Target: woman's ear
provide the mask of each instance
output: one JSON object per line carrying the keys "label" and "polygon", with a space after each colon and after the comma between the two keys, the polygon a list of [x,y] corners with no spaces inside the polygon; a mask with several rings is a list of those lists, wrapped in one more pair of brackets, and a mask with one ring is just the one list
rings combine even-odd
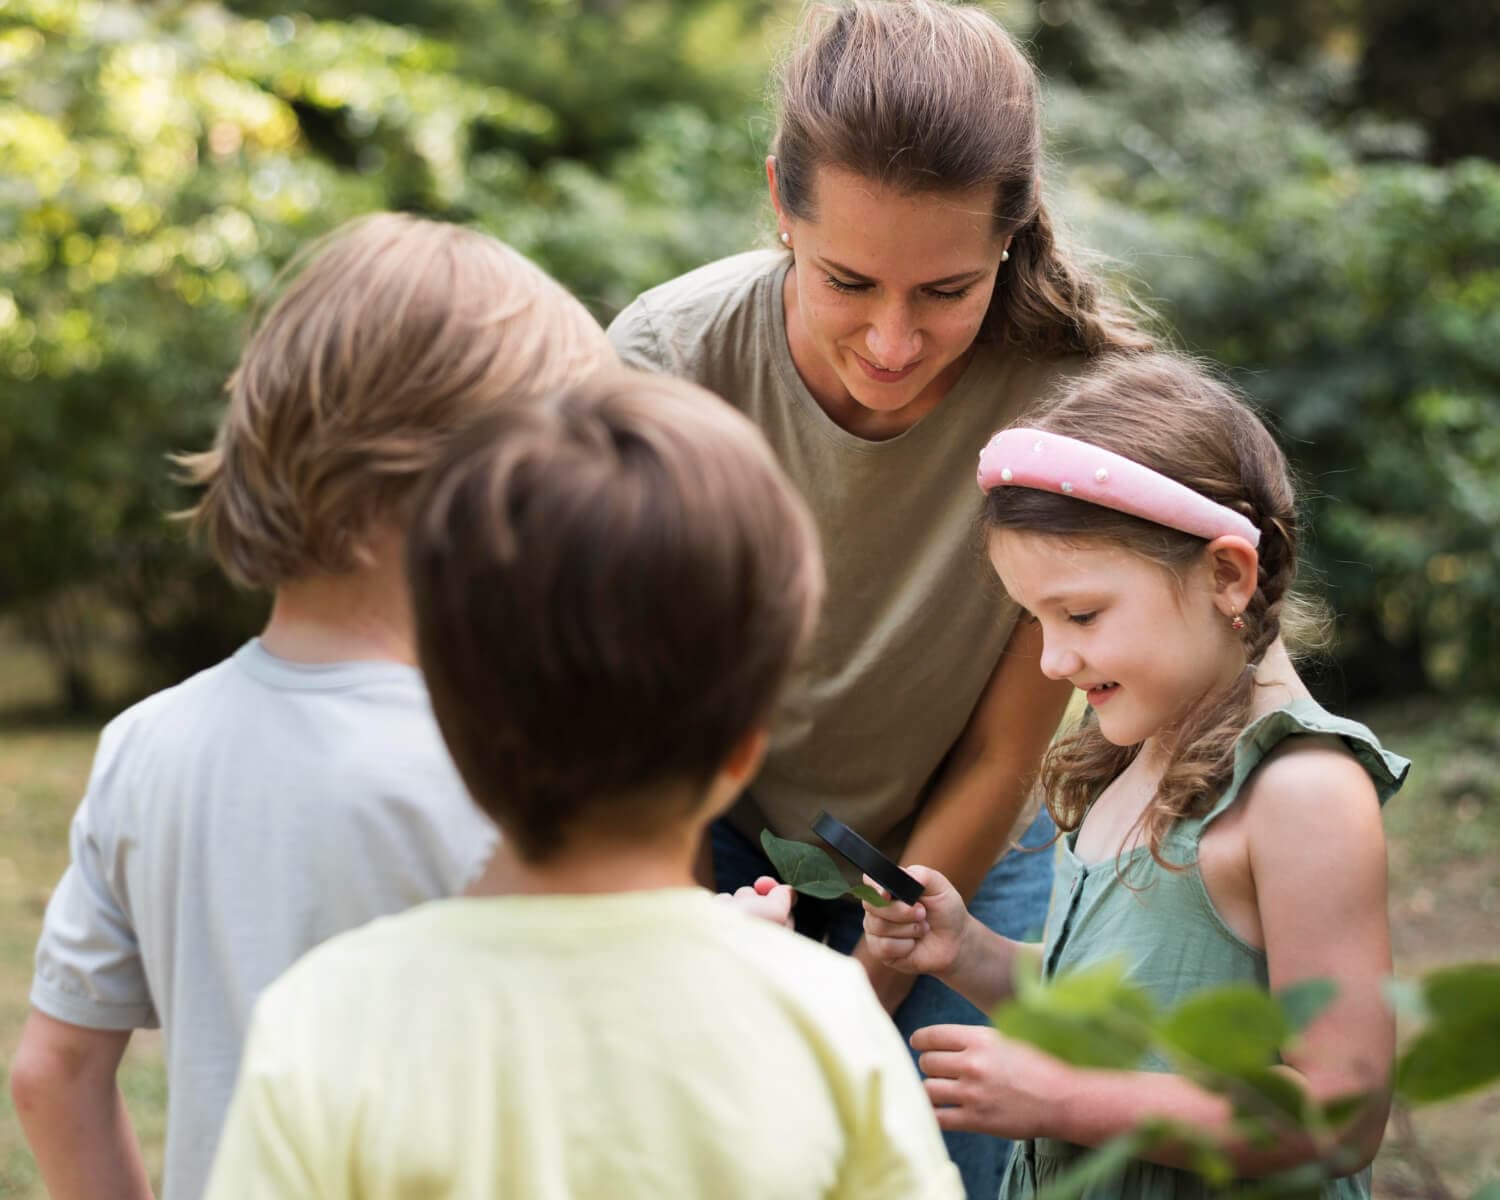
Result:
{"label": "woman's ear", "polygon": [[1232,618],[1243,612],[1254,595],[1258,585],[1258,552],[1245,538],[1235,535],[1223,535],[1209,543],[1205,552],[1212,571],[1215,604],[1226,617]]}
{"label": "woman's ear", "polygon": [[765,166],[769,196],[779,224],[783,230],[787,227],[782,209],[777,182],[777,163],[774,155],[768,155],[765,160]]}

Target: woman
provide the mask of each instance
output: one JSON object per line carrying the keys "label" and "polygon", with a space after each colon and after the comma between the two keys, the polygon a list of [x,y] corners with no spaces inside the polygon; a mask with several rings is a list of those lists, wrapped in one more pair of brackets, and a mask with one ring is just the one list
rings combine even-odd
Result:
{"label": "woman", "polygon": [[[857,0],[814,12],[782,79],[780,123],[765,167],[782,249],[742,254],[701,268],[639,296],[610,326],[610,338],[627,362],[693,379],[724,396],[757,422],[812,508],[822,536],[830,581],[819,635],[775,722],[771,753],[749,796],[714,830],[715,885],[730,891],[769,869],[756,843],[761,828],[812,842],[809,821],[825,809],[902,862],[925,864],[949,876],[980,920],[1010,937],[1036,936],[1043,923],[1052,874],[1049,853],[1004,855],[1015,832],[1025,846],[1047,845],[1054,827],[1026,804],[1034,771],[1065,707],[1070,689],[1041,675],[1037,631],[999,598],[977,535],[973,462],[989,436],[1092,357],[1149,347],[1150,341],[1056,245],[1041,195],[1037,77],[1023,53],[986,13],[929,0]],[[986,1016],[932,979],[914,985],[874,960],[860,941],[860,909],[802,900],[797,927],[858,958],[904,1033],[935,1023],[983,1023]],[[948,1143],[972,1197],[996,1195],[1008,1145],[976,1134],[955,1134]]]}

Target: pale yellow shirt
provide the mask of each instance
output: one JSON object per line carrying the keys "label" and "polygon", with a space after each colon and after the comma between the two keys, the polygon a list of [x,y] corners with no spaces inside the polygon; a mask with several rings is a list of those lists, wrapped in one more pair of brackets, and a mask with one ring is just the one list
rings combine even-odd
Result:
{"label": "pale yellow shirt", "polygon": [[854,962],[783,929],[750,919],[696,888],[612,895],[439,901],[336,939],[307,956],[264,994],[257,1008],[208,1195],[211,1200],[311,1197],[632,1200],[959,1197],[962,1189],[907,1050]]}

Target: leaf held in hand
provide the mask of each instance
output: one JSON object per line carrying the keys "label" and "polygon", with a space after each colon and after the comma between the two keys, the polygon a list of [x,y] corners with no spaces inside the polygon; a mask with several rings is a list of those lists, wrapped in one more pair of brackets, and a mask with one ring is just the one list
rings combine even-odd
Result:
{"label": "leaf held in hand", "polygon": [[762,846],[783,882],[793,887],[798,893],[821,899],[836,899],[849,893],[851,889],[830,856],[820,848],[803,843],[777,837],[767,829],[763,829],[761,835]]}

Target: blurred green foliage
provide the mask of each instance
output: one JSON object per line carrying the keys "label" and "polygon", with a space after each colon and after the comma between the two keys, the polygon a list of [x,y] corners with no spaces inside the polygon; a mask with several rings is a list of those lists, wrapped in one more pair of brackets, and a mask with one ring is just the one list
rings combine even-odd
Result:
{"label": "blurred green foliage", "polygon": [[[164,516],[190,499],[172,482],[167,454],[207,444],[248,317],[293,249],[352,214],[390,207],[479,224],[543,263],[606,319],[643,287],[765,238],[766,70],[795,23],[796,0],[504,0],[380,0],[360,5],[308,0],[296,16],[261,0],[137,5],[107,0],[3,0],[0,18],[0,609],[46,639],[77,703],[87,700],[88,650],[100,610],[121,614],[156,683],[214,659],[252,627],[262,602],[231,593]],[[1495,687],[1500,667],[1489,611],[1500,598],[1500,171],[1478,159],[1434,169],[1414,161],[1422,140],[1372,121],[1347,134],[1324,122],[1338,82],[1304,69],[1273,74],[1226,36],[1190,23],[1169,33],[1126,33],[1096,8],[1069,4],[1069,73],[1050,88],[1057,196],[1080,235],[1141,283],[1183,343],[1228,364],[1274,413],[1310,486],[1313,554],[1343,618],[1339,659],[1350,691]],[[1018,1],[997,10],[1023,36],[1038,30],[1038,10]]]}

